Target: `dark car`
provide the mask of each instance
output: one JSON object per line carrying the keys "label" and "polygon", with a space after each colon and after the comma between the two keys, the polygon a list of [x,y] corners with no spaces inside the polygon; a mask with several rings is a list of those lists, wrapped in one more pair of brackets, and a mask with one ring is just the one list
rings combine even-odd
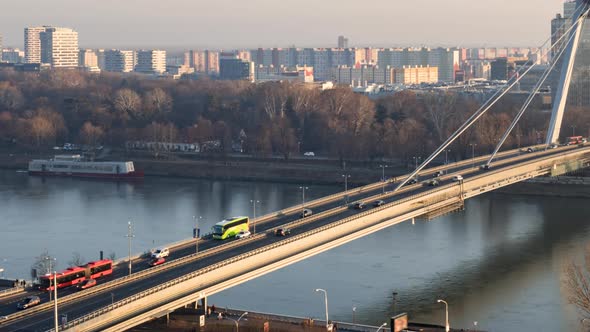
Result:
{"label": "dark car", "polygon": [[480,168],[482,170],[489,170],[491,167],[491,165],[481,165]]}
{"label": "dark car", "polygon": [[529,153],[531,153],[535,151],[531,148],[528,148],[526,151]]}
{"label": "dark car", "polygon": [[438,186],[440,184],[439,181],[435,180],[432,180],[428,182],[428,186]]}
{"label": "dark car", "polygon": [[415,178],[413,178],[409,180],[406,183],[406,185],[416,184],[419,181]]}
{"label": "dark car", "polygon": [[290,235],[291,231],[288,229],[287,229],[280,228],[275,230],[275,235],[278,236],[285,236]]}
{"label": "dark car", "polygon": [[148,264],[153,267],[154,266],[160,265],[162,264],[166,261],[165,258],[161,257],[159,258],[153,258]]}
{"label": "dark car", "polygon": [[301,213],[301,217],[303,218],[309,216],[311,216],[313,213],[314,212],[310,209],[304,209]]}
{"label": "dark car", "polygon": [[376,201],[372,204],[376,207],[378,207],[383,205],[386,203],[382,200],[378,200]]}
{"label": "dark car", "polygon": [[39,304],[41,301],[39,297],[37,296],[29,296],[17,303],[17,308],[20,309],[26,309]]}
{"label": "dark car", "polygon": [[444,173],[443,171],[438,171],[433,174],[433,178],[436,178],[441,176],[445,174]]}
{"label": "dark car", "polygon": [[361,201],[362,202],[357,202],[353,204],[353,208],[356,209],[364,209],[366,207],[365,203]]}
{"label": "dark car", "polygon": [[97,283],[95,279],[87,279],[82,282],[83,283],[78,284],[77,288],[81,290],[86,289],[95,286]]}

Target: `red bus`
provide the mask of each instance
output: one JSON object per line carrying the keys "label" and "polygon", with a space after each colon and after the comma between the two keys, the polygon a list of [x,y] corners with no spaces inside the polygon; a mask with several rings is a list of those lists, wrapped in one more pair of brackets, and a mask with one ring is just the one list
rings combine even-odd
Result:
{"label": "red bus", "polygon": [[85,265],[86,270],[86,274],[88,278],[96,279],[100,277],[112,274],[113,270],[112,266],[113,264],[112,260],[108,259],[104,259],[106,260],[102,260],[90,262]]}
{"label": "red bus", "polygon": [[[86,279],[86,270],[81,267],[71,267],[67,269],[58,273],[57,274],[57,281],[58,289],[69,286],[74,285]],[[50,291],[54,289],[54,278],[53,274],[48,274],[40,277],[40,290],[45,291]]]}
{"label": "red bus", "polygon": [[[106,259],[87,263],[86,265],[77,267],[71,267],[63,271],[57,273],[57,289],[78,284],[86,279],[92,278],[93,279],[112,274],[113,270],[112,265],[112,260]],[[54,289],[53,274],[48,274],[40,277],[40,285],[39,289],[43,291],[50,291]]]}
{"label": "red bus", "polygon": [[566,137],[566,144],[569,145],[575,145],[583,143],[585,143],[585,139],[581,136],[573,136],[571,137]]}

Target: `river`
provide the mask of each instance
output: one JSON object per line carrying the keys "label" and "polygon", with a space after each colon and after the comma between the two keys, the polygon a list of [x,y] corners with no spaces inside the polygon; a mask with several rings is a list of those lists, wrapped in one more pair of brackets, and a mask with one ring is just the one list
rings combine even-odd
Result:
{"label": "river", "polygon": [[[410,320],[443,324],[445,307],[435,301],[440,298],[449,302],[449,316],[452,327],[473,328],[476,321],[478,328],[493,331],[554,331],[579,329],[579,319],[573,307],[567,303],[567,294],[563,286],[563,267],[569,260],[583,256],[590,233],[590,207],[585,199],[575,199],[489,194],[467,201],[466,211],[442,217],[429,222],[404,223],[352,242],[210,297],[208,302],[217,306],[319,318],[324,317],[323,294],[314,292],[315,287],[328,291],[330,319],[352,321],[354,306],[356,322],[379,325],[392,314],[392,292],[397,292],[396,312],[409,312]],[[272,183],[216,181],[148,177],[141,183],[102,182],[63,178],[44,179],[9,170],[0,170],[0,263],[5,277],[30,278],[30,267],[36,257],[46,250],[57,259],[59,269],[66,268],[75,251],[88,260],[96,259],[100,250],[121,257],[127,256],[127,223],[131,220],[133,227],[132,252],[139,253],[156,246],[191,237],[194,216],[200,216],[200,227],[205,233],[217,221],[231,215],[252,215],[251,199],[260,200],[256,213],[260,215],[302,202],[299,185]],[[343,189],[336,186],[308,185],[306,200],[320,197]]]}

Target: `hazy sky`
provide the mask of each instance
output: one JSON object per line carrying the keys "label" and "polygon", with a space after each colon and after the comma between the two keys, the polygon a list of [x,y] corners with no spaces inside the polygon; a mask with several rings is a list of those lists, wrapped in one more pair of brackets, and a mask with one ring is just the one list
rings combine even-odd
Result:
{"label": "hazy sky", "polygon": [[14,1],[2,0],[0,7],[0,33],[4,38],[3,45],[22,47],[24,26],[49,25],[71,27],[78,31],[80,47],[133,47],[190,48],[285,47],[293,45],[300,47],[335,46],[338,35],[343,34],[349,38],[351,46],[410,46],[415,45],[442,46],[539,46],[549,37],[551,20],[557,12],[562,12],[563,0],[326,0],[85,0],[44,0]]}

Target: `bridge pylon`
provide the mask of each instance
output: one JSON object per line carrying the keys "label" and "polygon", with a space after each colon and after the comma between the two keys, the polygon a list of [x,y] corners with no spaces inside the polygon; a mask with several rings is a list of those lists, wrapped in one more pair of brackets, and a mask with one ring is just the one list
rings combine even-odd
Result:
{"label": "bridge pylon", "polygon": [[581,36],[586,18],[577,24],[575,23],[583,17],[587,17],[587,12],[590,5],[590,0],[577,0],[576,7],[577,9],[572,18],[572,24],[576,24],[575,28],[569,32],[569,40],[565,47],[565,51],[563,55],[563,60],[559,83],[553,103],[552,115],[548,129],[546,141],[547,145],[558,143],[563,117],[568,96],[577,52],[579,47]]}

